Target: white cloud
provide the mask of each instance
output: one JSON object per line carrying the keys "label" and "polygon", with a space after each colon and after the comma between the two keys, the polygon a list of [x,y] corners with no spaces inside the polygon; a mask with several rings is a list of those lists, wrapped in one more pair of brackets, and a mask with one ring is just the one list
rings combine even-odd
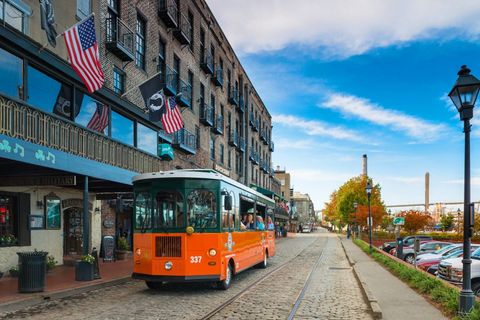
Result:
{"label": "white cloud", "polygon": [[340,112],[345,115],[352,116],[368,121],[372,123],[390,128],[394,130],[403,132],[413,138],[423,141],[432,141],[438,139],[447,129],[446,125],[430,123],[426,121],[400,112],[395,110],[387,109],[366,99],[350,95],[335,94],[331,94],[326,101],[319,105],[319,107],[335,110]]}
{"label": "white cloud", "polygon": [[346,140],[355,142],[368,143],[361,137],[360,133],[356,132],[356,131],[339,126],[333,126],[329,124],[319,121],[311,120],[307,120],[291,115],[284,115],[281,114],[277,115],[273,115],[273,121],[274,125],[278,124],[289,127],[301,130],[307,135],[328,137],[337,139],[342,140]]}
{"label": "white cloud", "polygon": [[381,179],[384,180],[385,180],[397,182],[408,184],[412,184],[423,183],[424,181],[424,177],[420,176],[407,177],[397,176],[392,176],[390,177],[386,177]]}
{"label": "white cloud", "polygon": [[392,0],[388,1],[382,0],[298,0],[293,2],[285,0],[207,0],[216,18],[236,51],[247,53],[278,50],[290,46],[304,46],[320,48],[323,55],[334,57],[345,57],[363,53],[375,48],[399,45],[420,39],[434,39],[452,37],[473,40],[477,39],[480,32],[480,2],[467,0]]}
{"label": "white cloud", "polygon": [[[441,183],[450,184],[459,184],[463,185],[464,184],[464,180],[462,179],[459,179],[455,180],[450,180],[444,181]],[[475,186],[480,186],[480,177],[471,177],[471,184]]]}

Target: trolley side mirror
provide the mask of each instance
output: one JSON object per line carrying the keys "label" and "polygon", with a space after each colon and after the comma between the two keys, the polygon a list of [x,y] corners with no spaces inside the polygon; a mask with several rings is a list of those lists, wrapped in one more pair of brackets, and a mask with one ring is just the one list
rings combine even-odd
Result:
{"label": "trolley side mirror", "polygon": [[224,208],[227,212],[228,211],[232,210],[232,196],[229,194],[228,194],[224,196]]}

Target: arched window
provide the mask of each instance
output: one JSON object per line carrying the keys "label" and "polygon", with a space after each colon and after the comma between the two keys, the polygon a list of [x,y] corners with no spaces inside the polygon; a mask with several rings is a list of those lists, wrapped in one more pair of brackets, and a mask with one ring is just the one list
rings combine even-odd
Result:
{"label": "arched window", "polygon": [[216,198],[213,192],[206,190],[194,190],[189,193],[187,200],[187,213],[188,225],[192,226],[195,228],[217,228]]}

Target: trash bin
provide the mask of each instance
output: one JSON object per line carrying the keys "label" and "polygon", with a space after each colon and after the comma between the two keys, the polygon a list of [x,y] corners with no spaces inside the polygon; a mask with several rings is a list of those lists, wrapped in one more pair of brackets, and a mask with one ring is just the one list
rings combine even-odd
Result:
{"label": "trash bin", "polygon": [[49,252],[37,251],[32,252],[17,252],[19,259],[19,261],[18,292],[25,293],[40,292],[44,291],[45,284],[46,268],[46,257]]}

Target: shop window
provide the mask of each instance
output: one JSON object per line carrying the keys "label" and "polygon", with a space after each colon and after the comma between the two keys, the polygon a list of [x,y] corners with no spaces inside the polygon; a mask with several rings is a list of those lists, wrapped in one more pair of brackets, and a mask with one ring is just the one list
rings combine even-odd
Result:
{"label": "shop window", "polygon": [[20,0],[0,0],[0,20],[2,20],[7,24],[23,33],[26,33],[27,29],[28,16],[31,15],[31,10],[29,6]]}
{"label": "shop window", "polygon": [[78,18],[83,19],[87,17],[92,12],[91,7],[91,0],[76,0],[77,2],[77,7],[76,14]]}
{"label": "shop window", "polygon": [[138,148],[155,155],[157,155],[158,139],[158,135],[156,131],[147,127],[140,123],[138,123],[137,126],[137,146]]}
{"label": "shop window", "polygon": [[122,142],[130,145],[134,145],[134,124],[132,120],[117,113],[113,111],[111,113],[111,137]]}
{"label": "shop window", "polygon": [[75,120],[79,124],[92,130],[104,134],[108,134],[107,130],[109,122],[109,107],[100,102],[85,94],[82,99],[78,113]]}
{"label": "shop window", "polygon": [[16,245],[18,236],[17,231],[17,222],[14,215],[14,201],[13,197],[0,195],[0,246]]}
{"label": "shop window", "polygon": [[30,235],[30,231],[28,228],[28,221],[30,214],[30,195],[23,193],[2,193],[0,196],[0,246],[12,246],[23,245],[27,246],[31,244]]}
{"label": "shop window", "polygon": [[53,113],[68,118],[72,116],[70,110],[72,103],[72,88],[54,79],[42,72],[32,66],[28,66],[28,97],[27,101],[35,107],[49,113]]}
{"label": "shop window", "polygon": [[0,48],[0,74],[2,75],[0,78],[0,92],[9,96],[17,98],[23,98],[23,60],[20,58]]}

